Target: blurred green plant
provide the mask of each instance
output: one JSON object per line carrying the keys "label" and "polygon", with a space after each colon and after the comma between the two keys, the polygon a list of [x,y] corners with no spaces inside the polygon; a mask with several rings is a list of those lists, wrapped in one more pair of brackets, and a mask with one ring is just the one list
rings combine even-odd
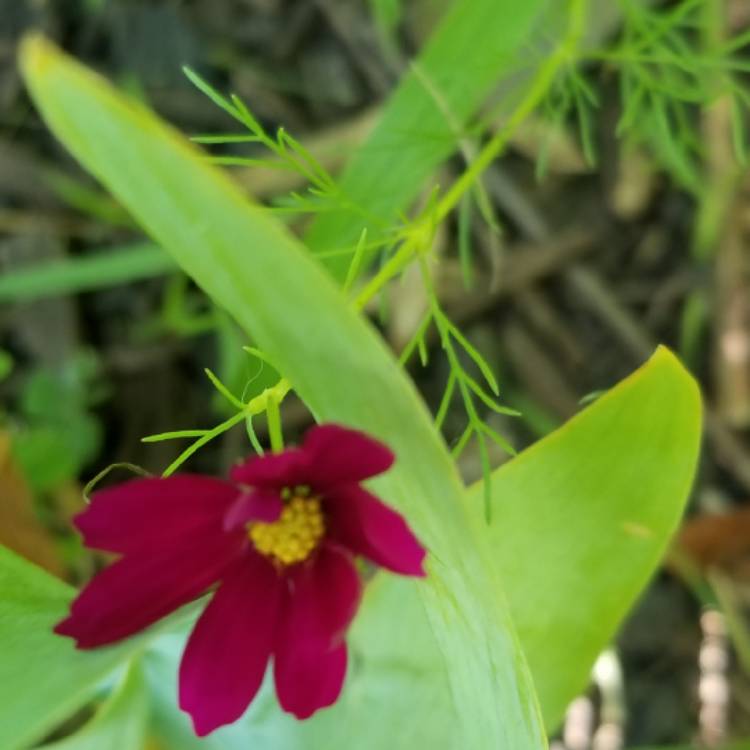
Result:
{"label": "blurred green plant", "polygon": [[5,415],[11,426],[12,451],[31,487],[38,492],[53,490],[68,481],[77,479],[83,471],[97,456],[102,442],[102,427],[92,410],[106,395],[106,388],[101,380],[98,360],[93,352],[84,351],[67,360],[60,369],[40,368],[31,372],[25,380],[16,407],[11,415]]}
{"label": "blurred green plant", "polygon": [[390,33],[397,29],[402,18],[403,10],[401,0],[369,0],[371,11],[379,27],[386,30]]}
{"label": "blurred green plant", "polygon": [[50,262],[16,270],[0,277],[0,303],[27,301],[57,295],[72,294],[107,288],[146,278],[163,275],[175,269],[174,261],[162,250],[152,243],[143,242],[105,249],[85,255]]}
{"label": "blurred green plant", "polygon": [[11,355],[4,350],[0,349],[0,382],[6,379],[11,373],[14,367],[14,361]]}
{"label": "blurred green plant", "polygon": [[[377,486],[407,516],[431,549],[429,580],[400,589],[390,578],[376,578],[352,635],[355,662],[347,694],[335,708],[305,723],[292,722],[267,702],[225,733],[241,746],[258,739],[284,747],[412,747],[416,744],[538,750],[546,745],[542,724],[554,729],[567,701],[582,688],[592,663],[655,568],[683,507],[697,458],[701,410],[694,383],[670,354],[660,351],[637,375],[605,394],[577,418],[490,476],[484,438],[503,441],[486,426],[478,410],[509,412],[496,401],[498,386],[492,369],[443,311],[427,263],[437,228],[456,212],[478,210],[489,223],[480,178],[529,115],[546,108],[561,124],[574,112],[587,156],[594,157],[591,115],[599,100],[584,64],[622,65],[648,98],[677,96],[659,118],[683,124],[683,108],[701,105],[684,94],[683,72],[662,78],[662,56],[683,54],[684,21],[697,5],[688,1],[677,20],[664,9],[623,4],[629,56],[585,51],[582,42],[591,5],[583,0],[561,3],[478,0],[454,5],[384,110],[380,124],[337,181],[284,129],[271,136],[237,97],[225,98],[190,71],[193,82],[249,132],[198,138],[202,143],[255,144],[274,158],[221,156],[219,165],[272,166],[301,172],[311,187],[269,207],[257,207],[142,107],[126,100],[39,39],[27,42],[22,63],[32,95],[54,131],[206,292],[258,343],[248,351],[271,380],[242,389],[207,370],[209,380],[231,410],[231,417],[213,429],[174,431],[150,439],[183,438],[195,440],[165,473],[171,472],[210,439],[243,422],[257,451],[252,418],[266,412],[273,446],[279,445],[278,405],[293,386],[317,420],[339,420],[380,436],[394,447],[400,462]],[[358,313],[413,264],[419,264],[429,310],[401,359],[430,357],[426,332],[433,326],[451,369],[435,420],[426,415],[403,371]],[[68,695],[20,691],[11,705],[17,713],[0,734],[11,748],[40,735],[73,706]],[[457,394],[470,422],[456,450],[477,436],[486,480],[465,492],[436,429]],[[173,747],[193,747],[171,695],[164,699],[164,676],[174,672],[175,649],[161,647],[161,668],[145,665],[157,724]],[[236,330],[223,317],[193,309],[183,279],[168,286],[162,323],[188,334],[224,325],[227,346],[237,352]],[[29,633],[16,601],[5,622],[6,641],[20,644],[13,675],[23,655],[43,648],[50,669],[69,667],[68,645],[45,630]],[[504,100],[508,111],[499,129],[486,135],[476,112],[499,77],[518,76]],[[411,208],[435,168],[459,147],[467,168],[446,190],[430,189],[424,207]],[[315,214],[304,247],[285,230],[280,219],[294,213]],[[37,572],[0,557],[0,571],[34,582]],[[532,41],[543,19],[548,48],[541,52]],[[75,699],[80,706],[95,686],[85,680]],[[36,730],[26,726],[35,713],[45,718]],[[552,624],[562,624],[559,641],[551,637]],[[471,249],[464,238],[462,254],[467,267]],[[665,410],[662,403],[677,399],[681,408]],[[124,645],[116,664],[130,656]]]}
{"label": "blurred green plant", "polygon": [[[400,458],[394,470],[377,481],[378,489],[407,515],[431,551],[430,576],[411,590],[420,595],[438,659],[428,678],[433,685],[450,684],[455,707],[453,730],[460,743],[474,747],[541,748],[545,743],[533,689],[499,582],[513,574],[500,565],[490,530],[496,528],[501,535],[512,532],[508,524],[487,527],[475,515],[482,506],[459,488],[452,462],[402,370],[350,304],[306,252],[268,213],[246,202],[232,185],[143,109],[126,102],[97,79],[37,38],[25,46],[24,69],[33,95],[55,131],[195,279],[256,338],[266,359],[286,377],[317,418],[359,426],[387,440]],[[657,529],[649,517],[628,519],[639,534],[617,525],[613,531],[636,544],[631,553],[644,555],[636,577],[624,581],[630,597],[653,568],[684,503],[697,452],[700,408],[694,384],[670,355],[660,352],[634,383],[648,384],[641,397],[647,419],[614,403],[614,414],[625,414],[627,428],[614,432],[607,417],[604,436],[619,441],[612,453],[622,457],[642,442],[646,453],[642,466],[624,462],[623,470],[669,480],[659,491],[664,525]],[[551,453],[532,449],[518,467],[530,466],[542,498],[558,497],[545,482],[568,471],[578,502],[584,493],[599,502],[602,484],[596,476],[583,487],[578,460],[588,466],[596,453],[608,470],[611,457],[599,432],[583,429],[582,436],[571,426],[560,431]],[[429,209],[405,242],[359,294],[358,300],[414,257],[418,262],[435,221]],[[285,381],[250,401],[240,400],[210,373],[213,384],[237,409],[237,422],[265,408],[271,417],[289,386]],[[655,447],[636,437],[644,427],[651,436],[662,435],[679,466],[650,460]],[[365,628],[369,617],[393,618],[393,608],[366,607],[357,627]],[[683,409],[662,411],[663,389],[683,396]],[[387,726],[390,699],[377,715],[371,701],[365,701],[369,721]],[[316,722],[292,724],[299,737],[314,737]],[[616,397],[613,390],[590,409],[603,410]],[[403,705],[412,720],[419,709],[404,696]],[[210,432],[183,434],[198,439],[194,451]],[[617,480],[622,491],[633,492],[634,483]],[[644,481],[641,475],[636,496],[644,501]],[[166,193],[173,198],[167,206],[154,198]],[[356,722],[338,721],[335,726],[354,729]],[[518,480],[526,497],[529,479]],[[559,449],[566,437],[572,454]],[[91,138],[91,122],[97,123],[97,138]],[[561,471],[545,471],[557,461]],[[593,641],[611,635],[609,627]],[[602,533],[601,522],[588,532]],[[367,657],[372,637],[361,652]],[[353,678],[351,699],[358,694]],[[244,248],[254,248],[250,260]],[[619,566],[606,569],[619,575]]]}
{"label": "blurred green plant", "polygon": [[64,203],[82,213],[102,223],[109,224],[116,227],[135,228],[133,221],[119,204],[101,191],[70,175],[58,170],[48,170],[46,174],[46,180],[51,188]]}
{"label": "blurred green plant", "polygon": [[[590,49],[581,48],[567,60],[540,110],[554,126],[563,127],[573,119],[586,157],[591,164],[597,159],[593,115],[601,103],[595,80],[616,75],[619,83],[621,106],[617,135],[625,141],[646,145],[655,160],[679,186],[696,196],[703,195],[705,188],[701,166],[705,155],[699,115],[701,110],[726,95],[731,101],[733,137],[736,156],[744,164],[747,156],[747,116],[750,106],[750,88],[745,75],[750,69],[750,60],[743,52],[750,42],[750,36],[746,31],[730,39],[714,38],[710,33],[719,4],[713,0],[680,0],[676,2],[655,4],[637,0],[616,0],[622,15],[621,29],[611,43]],[[537,169],[543,173],[546,165],[546,152],[543,148]]]}

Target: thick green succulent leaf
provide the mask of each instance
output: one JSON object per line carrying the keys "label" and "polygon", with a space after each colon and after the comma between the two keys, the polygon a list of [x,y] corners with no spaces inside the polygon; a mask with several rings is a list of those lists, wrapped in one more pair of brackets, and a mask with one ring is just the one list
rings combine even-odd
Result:
{"label": "thick green succulent leaf", "polygon": [[38,739],[87,701],[105,677],[140,646],[137,638],[116,647],[87,652],[76,651],[72,641],[54,634],[51,628],[66,615],[69,603],[75,593],[73,589],[0,545],[0,747],[10,750],[27,746],[32,741]]}
{"label": "thick green succulent leaf", "polygon": [[538,708],[487,545],[480,541],[453,463],[416,391],[372,327],[353,311],[336,285],[309,255],[303,245],[265,211],[253,205],[189,143],[139,105],[124,98],[102,80],[37,36],[23,44],[21,62],[29,91],[53,132],[220,306],[228,311],[279,366],[320,420],[340,422],[363,429],[385,440],[399,457],[396,467],[373,486],[405,514],[430,551],[428,578],[417,586],[445,662],[461,723],[461,742],[465,747],[534,750],[545,745]]}

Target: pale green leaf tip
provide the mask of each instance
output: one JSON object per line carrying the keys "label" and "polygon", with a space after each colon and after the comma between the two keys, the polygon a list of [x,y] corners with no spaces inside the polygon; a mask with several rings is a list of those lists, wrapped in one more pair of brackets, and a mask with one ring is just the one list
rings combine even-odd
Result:
{"label": "pale green leaf tip", "polygon": [[630,377],[637,379],[646,374],[661,369],[672,381],[675,387],[683,390],[690,402],[691,412],[695,414],[696,422],[696,427],[700,430],[703,408],[700,387],[694,376],[689,371],[674,352],[664,345],[659,345],[646,363]]}
{"label": "pale green leaf tip", "polygon": [[699,388],[698,383],[674,352],[665,345],[659,345],[651,357],[646,364],[646,366],[658,365],[669,369],[676,375],[682,378],[685,383],[690,383],[696,394],[699,394]]}
{"label": "pale green leaf tip", "polygon": [[19,45],[19,51],[18,55],[19,65],[25,80],[33,79],[44,73],[46,67],[57,57],[61,54],[58,47],[40,32],[31,32],[24,35]]}

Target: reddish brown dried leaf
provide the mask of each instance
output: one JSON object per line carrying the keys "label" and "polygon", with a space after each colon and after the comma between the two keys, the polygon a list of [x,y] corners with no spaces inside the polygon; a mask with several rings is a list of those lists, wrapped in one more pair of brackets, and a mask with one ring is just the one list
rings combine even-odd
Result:
{"label": "reddish brown dried leaf", "polygon": [[750,574],[750,508],[742,508],[725,514],[717,515],[702,515],[695,517],[686,523],[679,535],[679,544],[683,551],[702,569],[717,567],[735,575]]}
{"label": "reddish brown dried leaf", "polygon": [[58,576],[63,578],[65,569],[53,538],[37,518],[33,505],[33,496],[24,478],[12,459],[9,435],[0,431],[0,543]]}

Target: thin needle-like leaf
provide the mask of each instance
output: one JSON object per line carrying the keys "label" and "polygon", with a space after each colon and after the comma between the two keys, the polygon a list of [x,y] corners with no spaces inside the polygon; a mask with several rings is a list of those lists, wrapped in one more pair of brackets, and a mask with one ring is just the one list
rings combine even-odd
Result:
{"label": "thin needle-like leaf", "polygon": [[231,392],[209,368],[204,368],[204,372],[219,393],[236,408],[241,410],[245,408],[245,404],[233,394]]}

